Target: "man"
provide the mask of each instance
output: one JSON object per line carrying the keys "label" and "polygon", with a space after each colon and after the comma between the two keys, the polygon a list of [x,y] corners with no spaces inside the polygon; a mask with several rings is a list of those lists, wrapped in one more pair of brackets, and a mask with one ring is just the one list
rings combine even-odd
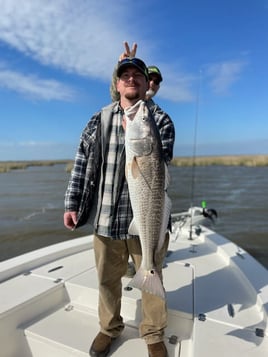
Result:
{"label": "man", "polygon": [[[149,103],[150,107],[156,104],[152,101],[152,97],[156,95],[160,87],[160,83],[163,79],[160,71],[158,67],[152,65],[147,67],[149,78],[149,88],[146,93],[146,99]],[[128,42],[124,42],[125,50],[119,57],[119,62],[127,58],[131,58],[135,57],[137,49],[137,44],[133,42],[132,48],[129,47]],[[112,101],[117,101],[121,98],[116,88],[117,78],[117,66],[114,71],[110,87],[110,92]]]}
{"label": "man", "polygon": [[[122,290],[121,279],[126,272],[129,255],[131,255],[137,269],[141,262],[141,246],[138,237],[128,235],[128,228],[133,216],[129,196],[127,184],[124,173],[124,131],[123,127],[124,109],[144,99],[148,88],[148,73],[147,68],[143,61],[136,58],[122,60],[119,64],[117,70],[117,90],[120,94],[120,102],[112,103],[93,116],[82,133],[73,169],[65,197],[65,204],[64,223],[67,228],[72,229],[81,225],[89,218],[94,220],[94,249],[99,282],[99,311],[100,331],[93,342],[89,352],[91,356],[106,356],[109,352],[112,341],[121,334],[124,328],[123,318],[120,314]],[[143,319],[140,325],[140,335],[145,339],[150,357],[164,357],[168,355],[163,341],[167,318],[166,301],[156,296],[142,292],[142,299]],[[168,115],[162,111],[153,114],[161,136],[164,157],[167,163],[172,159],[174,139],[174,126]],[[159,262],[157,267],[161,274],[162,263],[166,253],[168,242],[167,238],[157,258]]]}
{"label": "man", "polygon": [[149,88],[147,92],[146,93],[146,100],[151,100],[151,98],[155,96],[158,91],[160,87],[160,81],[161,83],[163,79],[160,71],[158,67],[151,65],[153,66],[148,66],[149,84]]}

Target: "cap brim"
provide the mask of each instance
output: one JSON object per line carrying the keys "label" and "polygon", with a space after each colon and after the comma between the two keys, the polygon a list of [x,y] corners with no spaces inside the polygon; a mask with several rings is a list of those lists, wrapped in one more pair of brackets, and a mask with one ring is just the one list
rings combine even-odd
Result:
{"label": "cap brim", "polygon": [[124,64],[123,64],[118,68],[117,73],[117,77],[120,77],[125,69],[129,67],[134,67],[138,69],[145,77],[148,81],[148,76],[145,74],[143,69],[136,64],[134,63],[126,63]]}

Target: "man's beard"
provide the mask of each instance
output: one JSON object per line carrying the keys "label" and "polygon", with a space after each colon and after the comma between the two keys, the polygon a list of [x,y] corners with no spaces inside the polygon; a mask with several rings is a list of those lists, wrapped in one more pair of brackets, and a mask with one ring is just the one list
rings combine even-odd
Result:
{"label": "man's beard", "polygon": [[133,92],[135,93],[127,93],[125,96],[125,98],[129,100],[140,99],[140,96],[138,92]]}
{"label": "man's beard", "polygon": [[155,91],[154,91],[150,88],[146,93],[146,98],[149,99],[150,99],[156,94]]}

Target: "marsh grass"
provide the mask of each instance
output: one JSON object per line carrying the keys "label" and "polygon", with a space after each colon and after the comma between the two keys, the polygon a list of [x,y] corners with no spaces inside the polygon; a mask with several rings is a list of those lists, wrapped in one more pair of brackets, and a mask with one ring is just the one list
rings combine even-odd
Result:
{"label": "marsh grass", "polygon": [[66,172],[70,173],[72,171],[74,163],[72,160],[71,162],[67,163],[66,168],[65,167]]}
{"label": "marsh grass", "polygon": [[240,155],[236,156],[235,155],[231,156],[208,156],[192,158],[188,157],[175,157],[172,161],[173,166],[191,166],[194,164],[197,166],[210,166],[214,165],[223,166],[244,166],[251,167],[264,166],[268,166],[268,155]]}
{"label": "marsh grass", "polygon": [[[264,166],[268,166],[268,155],[242,155],[234,156],[211,156],[197,157],[193,159],[192,157],[176,157],[172,160],[171,164],[175,166],[193,166],[194,163],[197,166],[238,166],[246,166],[250,167]],[[0,173],[5,173],[11,170],[24,170],[32,166],[51,166],[59,164],[66,164],[65,171],[67,172],[71,172],[73,165],[73,160],[41,160],[39,161],[0,161]]]}
{"label": "marsh grass", "polygon": [[12,170],[24,170],[32,166],[51,166],[59,164],[64,164],[68,165],[71,161],[72,160],[42,160],[38,161],[0,161],[0,173],[4,173],[8,172]]}

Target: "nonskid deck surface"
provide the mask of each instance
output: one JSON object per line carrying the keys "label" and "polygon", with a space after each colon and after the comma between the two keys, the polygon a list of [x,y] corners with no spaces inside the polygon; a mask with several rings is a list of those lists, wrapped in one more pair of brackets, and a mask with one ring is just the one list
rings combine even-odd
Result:
{"label": "nonskid deck surface", "polygon": [[[170,356],[225,356],[228,345],[228,356],[266,356],[268,351],[266,311],[263,310],[261,296],[257,295],[245,277],[225,255],[215,245],[210,243],[202,235],[193,241],[187,239],[179,240],[171,239],[169,250],[163,271],[169,314],[168,326],[166,330],[165,342]],[[30,270],[0,284],[1,302],[1,324],[5,329],[1,328],[0,337],[1,346],[5,357],[56,356],[88,356],[88,350],[93,339],[99,330],[97,307],[98,303],[98,285],[92,249],[87,249]],[[141,318],[141,294],[137,289],[125,290],[130,278],[123,278],[122,314],[126,327],[122,334],[112,346],[111,355],[118,356],[134,355],[147,356],[147,349],[144,341],[140,339],[138,329]],[[262,289],[268,288],[259,286],[259,291],[263,294]],[[236,254],[232,259],[238,259]],[[208,234],[215,234],[208,230]]]}

